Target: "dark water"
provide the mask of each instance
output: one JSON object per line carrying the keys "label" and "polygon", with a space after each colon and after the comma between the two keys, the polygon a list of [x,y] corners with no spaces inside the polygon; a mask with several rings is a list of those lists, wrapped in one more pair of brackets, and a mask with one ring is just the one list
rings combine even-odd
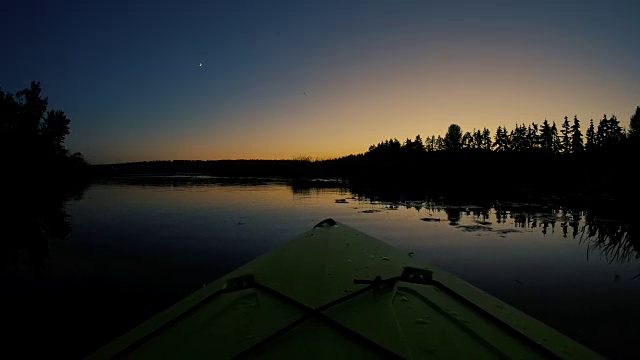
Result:
{"label": "dark water", "polygon": [[640,271],[637,249],[624,238],[618,242],[589,235],[590,227],[585,213],[542,204],[504,204],[485,209],[469,204],[449,205],[422,201],[406,202],[378,202],[354,195],[346,189],[328,187],[297,189],[282,183],[252,180],[240,182],[165,181],[158,184],[127,182],[97,184],[88,189],[82,198],[68,202],[66,208],[73,231],[66,238],[49,242],[49,257],[42,269],[33,268],[26,262],[18,263],[2,275],[4,325],[8,329],[4,348],[26,357],[43,353],[70,358],[81,357],[225,273],[281,244],[329,216],[394,245],[415,252],[414,257],[447,270],[559,330],[612,359],[637,358],[637,341],[640,333],[640,277],[633,279]]}

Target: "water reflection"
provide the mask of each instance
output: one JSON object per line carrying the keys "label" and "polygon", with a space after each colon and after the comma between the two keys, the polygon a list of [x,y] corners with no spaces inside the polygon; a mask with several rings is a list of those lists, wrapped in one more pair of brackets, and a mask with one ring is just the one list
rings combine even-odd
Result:
{"label": "water reflection", "polygon": [[[328,192],[341,194],[345,194],[349,193],[349,189],[346,183],[334,180],[318,179],[293,179],[295,180],[284,181],[290,188],[294,196],[310,196],[321,193]],[[351,199],[356,201],[356,198]]]}
{"label": "water reflection", "polygon": [[42,271],[49,256],[49,245],[51,241],[63,239],[70,234],[71,227],[65,204],[67,200],[80,200],[89,184],[76,185],[72,187],[51,189],[43,186],[22,191],[18,188],[5,189],[5,194],[4,198],[7,211],[3,215],[4,226],[3,231],[8,235],[0,244],[0,267],[5,275],[16,271],[34,269],[38,271]]}
{"label": "water reflection", "polygon": [[[554,198],[540,199],[540,203],[530,202],[500,202],[483,199],[477,200],[475,205],[446,205],[447,199],[435,196],[428,197],[426,193],[407,194],[400,189],[384,189],[351,187],[344,183],[332,181],[306,181],[288,184],[295,195],[306,195],[330,188],[350,191],[356,200],[382,204],[385,210],[393,210],[402,207],[426,212],[432,215],[443,211],[450,226],[460,227],[463,231],[497,231],[501,237],[510,232],[516,232],[520,229],[539,229],[543,235],[554,234],[558,224],[563,238],[571,237],[582,243],[588,243],[588,251],[599,250],[609,262],[622,262],[640,258],[640,245],[634,236],[628,215],[621,208],[612,216],[610,210],[602,211],[597,207],[592,207],[588,213],[586,207],[573,204],[569,207],[563,207],[561,200]],[[491,228],[490,216],[493,211],[497,225],[506,225],[509,219],[514,229],[504,229],[495,230]],[[476,225],[460,225],[463,214],[474,219]],[[427,222],[440,221],[439,217],[429,216],[420,219]],[[607,214],[611,218],[602,218],[603,214]],[[368,210],[363,212],[375,212]]]}
{"label": "water reflection", "polygon": [[459,224],[461,217],[461,212],[459,208],[453,207],[445,207],[444,210],[446,214],[447,220],[448,220],[450,225],[455,226],[459,225]]}
{"label": "water reflection", "polygon": [[[64,206],[64,198],[54,197],[35,206],[34,198],[11,203],[16,209],[6,228],[20,235],[18,243],[3,259],[7,268],[26,263],[42,268],[49,256],[60,260],[45,268],[59,267],[49,276],[54,280],[41,288],[16,297],[15,307],[34,314],[19,334],[31,334],[30,323],[41,322],[39,339],[49,339],[56,353],[79,353],[86,352],[160,311],[207,282],[262,254],[327,217],[335,217],[380,238],[412,251],[415,258],[444,268],[507,301],[553,323],[559,313],[566,314],[568,325],[563,328],[579,336],[584,326],[577,320],[585,310],[594,313],[592,304],[597,301],[605,308],[615,307],[635,314],[637,281],[618,281],[611,287],[614,271],[620,280],[632,279],[637,270],[618,263],[638,258],[639,249],[629,222],[607,217],[597,208],[564,207],[558,203],[475,201],[467,203],[423,194],[409,196],[396,189],[379,193],[373,190],[353,188],[344,183],[319,180],[296,181],[268,178],[222,178],[183,176],[179,177],[145,177],[114,179],[97,184],[82,200]],[[66,237],[70,230],[70,219],[74,228],[66,248],[47,246],[52,238]],[[74,333],[57,332],[56,325],[62,322],[73,325]],[[624,338],[603,326],[609,343]],[[79,299],[93,310],[79,311],[70,298]],[[593,257],[595,252],[618,264],[610,264]],[[592,258],[588,264],[584,261],[583,248],[588,248]],[[607,323],[608,313],[595,323],[594,328]],[[17,293],[14,282],[8,282],[9,293]],[[588,297],[590,302],[574,300]]]}
{"label": "water reflection", "polygon": [[[450,225],[459,228],[464,231],[496,231],[503,235],[509,232],[516,232],[520,229],[539,229],[543,235],[555,234],[556,230],[561,231],[562,238],[572,238],[588,245],[587,260],[590,252],[597,250],[610,262],[627,262],[633,259],[640,259],[640,245],[634,234],[634,228],[628,214],[619,209],[616,215],[612,215],[611,211],[601,212],[596,208],[591,208],[589,212],[575,207],[571,209],[565,208],[560,204],[545,204],[498,202],[483,206],[468,205],[460,206],[446,204],[446,198],[439,201],[427,199],[422,201],[399,199],[388,201],[377,201],[382,198],[389,199],[389,193],[375,194],[370,191],[364,195],[360,194],[358,198],[364,201],[384,204],[387,209],[394,207],[402,206],[415,209],[419,212],[424,209],[431,216],[419,219],[428,222],[438,221],[442,219],[436,215],[442,213]],[[490,216],[492,212],[495,217],[496,224],[502,225],[511,224],[515,229],[505,229],[495,230],[491,227]],[[464,216],[474,218],[475,225],[460,225]],[[612,218],[603,218],[604,213]]]}
{"label": "water reflection", "polygon": [[[335,199],[336,204],[348,204],[352,202],[364,202],[381,205],[382,209],[357,209],[358,213],[373,214],[383,210],[414,209],[419,213],[425,212],[431,216],[419,218],[427,222],[446,220],[450,226],[457,227],[464,231],[493,231],[503,236],[510,232],[537,228],[545,236],[560,231],[563,238],[571,237],[587,245],[589,253],[596,249],[609,261],[622,262],[640,258],[640,246],[633,236],[633,230],[629,220],[603,217],[596,207],[587,212],[574,204],[570,208],[564,207],[558,199],[540,199],[540,203],[529,202],[502,202],[479,199],[472,205],[447,204],[447,199],[435,196],[428,197],[425,191],[408,194],[401,189],[387,188],[383,189],[354,187],[342,181],[321,179],[291,180],[276,178],[230,178],[203,176],[141,176],[112,179],[106,183],[129,186],[185,188],[215,186],[254,187],[268,185],[286,186],[296,198],[305,198],[325,194],[337,194],[345,196]],[[46,237],[64,237],[69,231],[64,210],[58,201],[55,206],[49,207],[49,214],[58,214],[46,219],[59,219],[53,222],[43,222],[43,217],[30,217],[44,225]],[[41,247],[31,247],[30,254],[35,259],[46,258],[46,251]],[[460,225],[464,217],[472,217],[474,224]],[[490,221],[492,214],[499,229],[494,229]],[[504,225],[510,225],[514,229],[505,229]],[[35,228],[24,223],[24,228]],[[38,238],[32,234],[31,238]]]}
{"label": "water reflection", "polygon": [[597,248],[609,263],[616,261],[621,262],[628,261],[633,258],[640,259],[640,244],[636,241],[634,242],[632,237],[634,234],[632,230],[632,226],[617,220],[609,219],[600,219],[593,215],[586,216],[586,223],[581,232],[580,241],[588,243],[589,248]]}
{"label": "water reflection", "polygon": [[[290,184],[294,195],[307,195],[331,188],[343,191],[349,190],[354,194],[354,199],[383,204],[385,210],[393,210],[402,207],[408,209],[412,208],[419,212],[423,210],[431,214],[443,211],[449,224],[465,231],[493,231],[489,223],[490,213],[494,212],[496,224],[506,224],[509,219],[515,228],[495,230],[501,235],[521,229],[539,229],[543,235],[554,234],[558,223],[564,239],[569,237],[569,228],[571,228],[571,238],[578,239],[580,243],[589,243],[588,250],[598,249],[609,262],[615,261],[622,262],[640,258],[640,244],[632,240],[633,231],[629,223],[622,220],[598,218],[599,210],[593,207],[589,213],[573,204],[572,209],[564,208],[558,199],[542,199],[540,204],[528,202],[519,203],[507,202],[489,202],[482,200],[478,202],[479,206],[475,205],[458,206],[446,205],[446,198],[428,197],[423,193],[413,195],[404,193],[399,189],[351,188],[347,184],[333,181],[305,181]],[[460,224],[463,214],[468,217],[473,217],[476,222],[474,226]],[[438,217],[420,218],[425,222],[440,221]],[[369,209],[363,212],[375,212]]]}

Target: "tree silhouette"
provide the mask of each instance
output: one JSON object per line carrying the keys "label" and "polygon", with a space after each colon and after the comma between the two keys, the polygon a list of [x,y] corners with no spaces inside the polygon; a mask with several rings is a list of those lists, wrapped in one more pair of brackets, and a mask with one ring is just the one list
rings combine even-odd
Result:
{"label": "tree silhouette", "polygon": [[41,125],[41,135],[43,139],[43,145],[49,148],[51,152],[58,155],[63,154],[65,150],[63,145],[66,135],[70,134],[69,127],[70,121],[62,111],[50,110]]}
{"label": "tree silhouette", "polygon": [[413,143],[414,150],[419,152],[422,153],[425,151],[425,148],[422,137],[418,134],[417,134]]}
{"label": "tree silhouette", "polygon": [[508,134],[505,128],[499,126],[496,131],[495,140],[493,146],[496,152],[504,152],[509,150],[509,139]]}
{"label": "tree silhouette", "polygon": [[610,130],[609,120],[607,118],[606,114],[604,114],[602,119],[599,122],[597,128],[597,135],[596,133],[597,143],[598,147],[602,147],[605,146],[609,136]]}
{"label": "tree silhouette", "polygon": [[529,150],[531,150],[539,148],[540,139],[539,138],[538,129],[538,125],[534,123],[533,123],[528,127],[527,132],[527,146]]}
{"label": "tree silhouette", "polygon": [[621,127],[619,121],[615,115],[616,114],[612,114],[612,115],[609,121],[610,121],[611,140],[618,143],[622,141],[626,136],[624,129]]}
{"label": "tree silhouette", "polygon": [[472,141],[473,146],[471,147],[474,149],[481,149],[483,144],[483,138],[482,131],[474,129],[472,137],[473,137],[473,143]]}
{"label": "tree silhouette", "polygon": [[580,122],[575,114],[573,124],[571,128],[571,152],[576,153],[582,152],[584,149],[582,134],[580,130]]}
{"label": "tree silhouette", "polygon": [[561,140],[560,140],[555,122],[553,122],[551,129],[552,145],[552,149],[551,149],[553,153],[559,153],[561,150]]}
{"label": "tree silhouette", "polygon": [[444,140],[439,134],[435,142],[435,150],[438,151],[446,150]]}
{"label": "tree silhouette", "polygon": [[632,141],[633,142],[637,143],[640,138],[640,106],[638,106],[633,116],[631,116],[630,121],[628,136]]}
{"label": "tree silhouette", "polygon": [[427,152],[432,152],[436,150],[436,140],[435,135],[431,135],[433,136],[427,138],[425,142],[425,147]]}
{"label": "tree silhouette", "polygon": [[[2,130],[1,145],[4,157],[10,155],[10,161],[15,164],[27,162],[36,162],[43,166],[53,165],[52,161],[69,157],[64,145],[65,138],[69,133],[69,127],[70,121],[63,111],[55,110],[47,111],[48,99],[42,96],[41,83],[32,81],[29,88],[19,91],[15,97],[0,90],[0,126]],[[24,149],[26,150],[16,154],[15,149]],[[77,156],[72,159],[77,160],[81,158]]]}
{"label": "tree silhouette", "polygon": [[598,128],[596,137],[598,147],[604,148],[608,148],[618,143],[625,137],[624,132],[621,127],[615,115],[612,115],[611,118],[607,119],[606,113],[598,124]]}
{"label": "tree silhouette", "polygon": [[3,202],[7,211],[3,214],[6,233],[12,235],[0,244],[0,266],[7,265],[2,261],[13,258],[6,253],[25,250],[28,255],[28,262],[36,268],[41,268],[48,255],[48,240],[63,238],[70,231],[69,224],[64,208],[64,203],[69,196],[75,196],[89,184],[88,165],[80,153],[70,154],[64,145],[65,138],[70,132],[70,120],[62,110],[48,110],[48,99],[42,95],[42,88],[40,82],[32,82],[29,87],[17,92],[15,96],[0,90],[0,154],[3,168],[9,176],[2,176]]}
{"label": "tree silhouette", "polygon": [[561,152],[564,153],[570,153],[572,150],[572,142],[571,138],[572,134],[572,130],[567,116],[565,116],[561,131],[562,135],[561,144]]}
{"label": "tree silhouette", "polygon": [[597,136],[594,125],[593,119],[590,119],[590,124],[587,130],[586,135],[586,150],[589,151],[596,149],[597,145]]}
{"label": "tree silhouette", "polygon": [[413,147],[413,141],[411,139],[407,138],[406,138],[405,142],[402,145],[403,148],[407,150],[412,149]]}
{"label": "tree silhouette", "polygon": [[540,131],[540,145],[542,150],[546,152],[552,152],[553,148],[553,141],[554,139],[552,133],[552,129],[549,124],[546,118],[543,123],[542,127]]}
{"label": "tree silhouette", "polygon": [[481,148],[484,150],[491,150],[492,147],[492,143],[490,130],[485,127],[482,132],[482,143]]}
{"label": "tree silhouette", "polygon": [[470,149],[474,147],[474,139],[471,133],[469,132],[465,132],[463,136],[461,141],[462,143],[462,148],[465,149]]}
{"label": "tree silhouette", "polygon": [[462,145],[462,131],[459,125],[455,124],[451,124],[448,129],[446,134],[443,140],[443,146],[445,150],[453,151],[461,149]]}
{"label": "tree silhouette", "polygon": [[517,124],[516,123],[515,129],[511,131],[510,137],[511,141],[511,148],[513,151],[522,152],[527,149],[527,143],[526,134],[527,130],[523,123],[522,127]]}

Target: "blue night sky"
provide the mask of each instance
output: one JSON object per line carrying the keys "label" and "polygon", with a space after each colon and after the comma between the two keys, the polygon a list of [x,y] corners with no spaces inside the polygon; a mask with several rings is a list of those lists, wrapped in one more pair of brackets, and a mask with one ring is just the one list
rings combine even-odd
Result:
{"label": "blue night sky", "polygon": [[0,88],[11,93],[28,86],[31,80],[40,81],[51,108],[64,110],[72,121],[66,147],[83,153],[91,163],[103,163],[163,159],[281,158],[298,156],[331,157],[366,151],[369,145],[390,137],[403,138],[444,134],[449,124],[457,123],[466,131],[487,126],[494,133],[497,126],[552,120],[559,124],[565,115],[578,115],[584,125],[607,114],[616,114],[625,128],[640,99],[640,1],[561,2],[397,1],[113,1],[95,2],[23,0],[0,4],[3,50],[0,59]]}

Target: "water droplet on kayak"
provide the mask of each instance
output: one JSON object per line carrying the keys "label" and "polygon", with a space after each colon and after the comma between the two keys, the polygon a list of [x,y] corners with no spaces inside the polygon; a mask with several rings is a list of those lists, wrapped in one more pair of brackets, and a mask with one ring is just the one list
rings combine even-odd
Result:
{"label": "water droplet on kayak", "polygon": [[381,256],[381,259],[387,261],[389,261],[389,258],[387,257]]}
{"label": "water droplet on kayak", "polygon": [[352,263],[352,260],[347,260],[348,263]]}
{"label": "water droplet on kayak", "polygon": [[420,325],[426,325],[430,324],[428,317],[422,317],[417,319],[416,319],[414,323]]}
{"label": "water droplet on kayak", "polygon": [[400,298],[402,302],[409,302],[409,299],[405,296],[403,296]]}

